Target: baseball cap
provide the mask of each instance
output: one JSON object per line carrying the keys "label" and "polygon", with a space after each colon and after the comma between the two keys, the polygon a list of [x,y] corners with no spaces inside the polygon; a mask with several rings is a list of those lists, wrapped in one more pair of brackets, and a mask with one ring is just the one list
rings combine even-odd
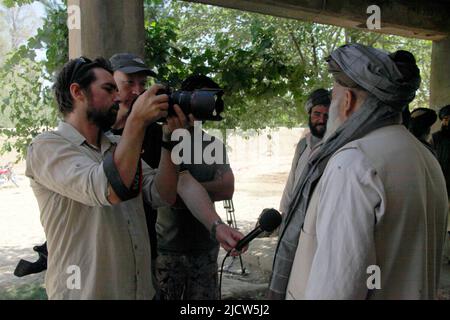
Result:
{"label": "baseball cap", "polygon": [[146,72],[147,75],[155,77],[158,75],[155,72],[146,66],[144,61],[138,56],[134,54],[128,53],[119,53],[114,55],[110,58],[110,62],[114,71],[119,71],[123,72],[127,74],[131,74],[139,72]]}

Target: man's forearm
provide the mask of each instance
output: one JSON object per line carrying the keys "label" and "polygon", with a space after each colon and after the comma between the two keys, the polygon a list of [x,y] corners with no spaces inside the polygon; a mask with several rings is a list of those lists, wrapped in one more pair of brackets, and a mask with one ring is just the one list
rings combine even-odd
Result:
{"label": "man's forearm", "polygon": [[130,117],[126,124],[120,141],[114,153],[114,162],[119,173],[123,183],[127,188],[131,188],[138,167],[145,130],[145,124],[134,121],[132,117]]}
{"label": "man's forearm", "polygon": [[210,182],[206,182],[200,183],[207,192],[208,193],[210,198],[213,202],[217,201],[228,200],[232,198],[232,191],[228,188],[225,189],[220,181],[208,181]]}
{"label": "man's forearm", "polygon": [[200,183],[203,187],[208,193],[212,201],[217,201],[228,200],[232,198],[234,191],[234,176],[231,170],[226,172],[219,172],[216,175],[214,180]]}
{"label": "man's forearm", "polygon": [[211,230],[212,225],[216,220],[220,218],[216,212],[213,204],[210,199],[208,194],[201,184],[196,180],[187,172],[180,174],[178,182],[178,193],[184,202],[186,206],[196,219],[200,221],[207,229],[207,230]]}
{"label": "man's forearm", "polygon": [[161,157],[157,173],[155,179],[155,184],[158,191],[162,199],[172,206],[175,203],[177,195],[178,171],[178,167],[172,162],[171,157],[171,152],[166,149],[162,148],[161,153]]}

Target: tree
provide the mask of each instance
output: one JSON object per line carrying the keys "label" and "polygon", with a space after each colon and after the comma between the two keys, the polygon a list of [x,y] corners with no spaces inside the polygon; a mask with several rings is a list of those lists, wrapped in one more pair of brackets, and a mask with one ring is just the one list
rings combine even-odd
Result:
{"label": "tree", "polygon": [[[281,126],[291,127],[305,124],[307,116],[303,107],[308,93],[319,87],[331,88],[332,84],[324,59],[334,49],[350,40],[367,44],[393,52],[400,48],[411,51],[415,54],[422,73],[422,85],[411,107],[427,105],[431,54],[431,42],[334,27],[246,12],[171,0],[145,0],[145,60],[158,70],[159,80],[176,87],[191,73],[201,73],[211,76],[224,88],[226,109],[223,122],[207,123],[212,127],[223,129],[233,128],[250,129],[273,128]],[[29,39],[26,44],[9,54],[0,71],[0,81],[8,94],[0,94],[0,111],[9,110],[16,128],[12,130],[3,129],[0,133],[11,139],[3,148],[3,152],[14,148],[25,155],[27,142],[43,128],[55,126],[57,117],[49,86],[55,73],[68,59],[68,40],[66,2],[62,3],[56,0],[41,0],[47,10],[47,16],[37,35]],[[29,4],[32,0],[2,0],[6,5]],[[43,50],[46,58],[41,61],[36,61],[36,50]],[[14,137],[19,139],[15,142],[11,142]]]}
{"label": "tree", "polygon": [[[147,19],[159,28],[163,26],[172,33],[170,37],[171,49],[165,52],[168,57],[180,56],[175,61],[182,60],[189,72],[206,72],[215,79],[225,88],[227,109],[225,121],[217,125],[222,128],[238,127],[245,128],[258,128],[282,126],[295,126],[306,122],[306,116],[303,106],[309,92],[318,87],[330,88],[332,84],[323,59],[333,50],[347,41],[359,42],[390,51],[394,51],[400,48],[408,50],[415,54],[422,73],[422,84],[417,96],[411,107],[427,105],[428,96],[431,50],[431,42],[388,35],[384,35],[358,30],[316,24],[300,21],[179,1],[147,0],[146,5]],[[146,55],[150,62],[158,56]],[[170,61],[162,59],[170,65]]]}
{"label": "tree", "polygon": [[[56,108],[50,86],[57,69],[68,60],[68,32],[65,26],[66,17],[65,6],[55,1],[43,1],[46,7],[47,15],[44,23],[35,36],[28,39],[26,43],[10,53],[0,71],[0,81],[2,88],[0,95],[0,112],[8,115],[10,120],[14,127],[0,129],[0,134],[6,137],[7,141],[1,146],[0,153],[8,152],[15,148],[21,157],[25,156],[27,147],[33,137],[44,130],[55,126],[57,119]],[[36,56],[38,50],[45,51],[45,60],[38,60]],[[29,1],[22,1],[28,4]]]}

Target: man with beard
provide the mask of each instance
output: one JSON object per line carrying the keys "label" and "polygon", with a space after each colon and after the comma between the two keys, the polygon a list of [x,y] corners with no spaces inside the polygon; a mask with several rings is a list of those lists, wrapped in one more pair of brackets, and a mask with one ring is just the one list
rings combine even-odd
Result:
{"label": "man with beard", "polygon": [[437,161],[431,152],[401,125],[401,113],[405,106],[413,100],[420,83],[420,73],[413,55],[405,50],[390,53],[358,44],[349,44],[336,49],[327,59],[330,72],[334,78],[329,118],[323,144],[309,159],[308,166],[295,188],[295,196],[287,214],[283,218],[270,286],[270,297],[285,299],[435,299],[438,287],[447,215],[447,197],[444,177]]}
{"label": "man with beard", "polygon": [[[439,118],[441,121],[441,130],[440,130],[432,135],[432,143],[436,152],[437,157],[442,169],[446,182],[447,190],[447,194],[449,201],[449,210],[450,208],[450,131],[449,127],[450,115],[450,105],[446,105],[440,109],[439,114]],[[449,237],[447,239],[447,249],[445,254],[449,264],[450,262],[450,216],[449,218],[449,224],[447,229]]]}
{"label": "man with beard", "polygon": [[328,111],[330,103],[330,92],[325,89],[321,88],[312,92],[309,96],[306,103],[305,108],[308,115],[308,123],[310,132],[298,142],[295,152],[287,182],[284,190],[280,204],[280,211],[285,214],[288,210],[288,207],[292,199],[292,194],[300,176],[306,165],[312,150],[321,140],[326,130],[326,125],[328,118]]}
{"label": "man with beard", "polygon": [[[137,100],[125,126],[121,139],[105,136],[102,130],[109,127],[116,121],[118,96],[117,89],[108,61],[101,58],[92,60],[83,57],[67,62],[60,72],[54,85],[56,100],[63,118],[57,130],[43,133],[36,137],[29,146],[26,165],[26,174],[29,178],[41,212],[41,219],[47,239],[48,251],[48,267],[46,277],[46,288],[49,299],[151,299],[155,293],[151,277],[150,245],[148,239],[144,212],[142,203],[144,199],[155,207],[175,203],[178,178],[178,168],[171,160],[170,152],[164,148],[161,152],[161,159],[158,170],[153,170],[140,160],[142,142],[147,125],[167,115],[168,99],[165,95],[155,95],[162,86],[154,85]],[[176,116],[169,117],[163,133],[163,140],[169,141],[172,130],[185,126],[186,118],[179,107],[175,106]]]}

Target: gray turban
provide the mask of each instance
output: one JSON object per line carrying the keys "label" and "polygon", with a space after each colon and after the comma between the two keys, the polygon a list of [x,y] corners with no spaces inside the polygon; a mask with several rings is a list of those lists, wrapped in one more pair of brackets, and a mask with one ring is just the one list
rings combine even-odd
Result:
{"label": "gray turban", "polygon": [[420,87],[420,73],[413,55],[409,51],[400,50],[390,54],[381,50],[359,44],[348,44],[340,47],[332,52],[327,59],[329,66],[329,70],[333,75],[336,81],[342,85],[350,88],[361,87],[372,94],[380,100],[397,110],[401,111],[403,107],[414,99],[416,90]]}
{"label": "gray turban", "polygon": [[311,110],[314,106],[321,105],[325,105],[323,106],[329,107],[331,100],[330,92],[325,89],[321,88],[315,90],[309,95],[305,105],[306,112],[309,114]]}

